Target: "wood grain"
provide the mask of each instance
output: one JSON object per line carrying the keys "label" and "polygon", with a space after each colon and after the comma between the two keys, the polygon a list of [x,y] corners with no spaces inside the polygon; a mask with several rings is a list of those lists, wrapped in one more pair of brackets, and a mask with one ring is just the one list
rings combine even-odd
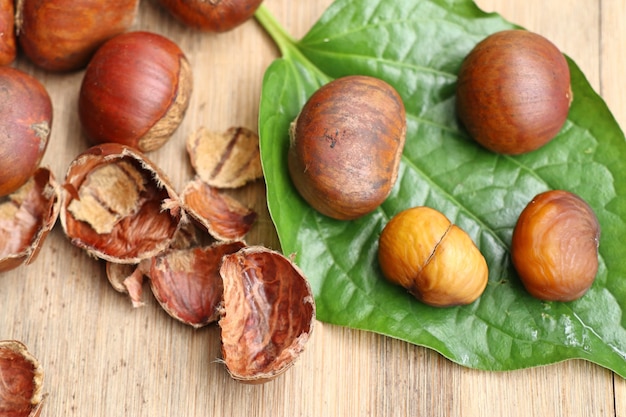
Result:
{"label": "wood grain", "polygon": [[[145,306],[134,310],[126,297],[113,291],[105,279],[103,265],[69,244],[60,227],[54,229],[35,263],[0,275],[0,339],[21,339],[40,360],[46,372],[45,389],[50,394],[41,416],[198,416],[202,415],[257,416],[470,416],[474,415],[541,416],[626,416],[626,382],[609,371],[587,362],[574,361],[514,372],[484,372],[459,367],[432,351],[379,335],[318,323],[310,344],[293,369],[275,381],[257,387],[233,382],[219,362],[219,330],[214,326],[196,331],[169,318],[148,293]],[[179,189],[193,175],[184,150],[184,137],[201,125],[220,131],[234,125],[257,129],[258,102],[264,70],[279,53],[255,20],[233,31],[218,35],[195,33],[175,22],[152,1],[144,0],[135,28],[159,32],[176,41],[189,56],[195,75],[195,86],[189,110],[182,125],[164,148],[149,154]],[[622,91],[626,31],[620,21],[626,14],[624,2],[593,0],[511,1],[505,0],[477,0],[479,6],[548,37],[578,63],[595,89],[603,95],[620,123],[626,126],[626,100]],[[22,56],[16,65],[39,78],[49,88],[55,111],[52,138],[44,161],[61,180],[70,161],[88,145],[81,132],[75,106],[83,72],[56,75],[35,69]],[[304,34],[332,1],[266,0],[265,5],[296,39]],[[248,240],[278,249],[278,240],[265,206],[264,185],[258,182],[242,191],[240,197],[262,214]]]}

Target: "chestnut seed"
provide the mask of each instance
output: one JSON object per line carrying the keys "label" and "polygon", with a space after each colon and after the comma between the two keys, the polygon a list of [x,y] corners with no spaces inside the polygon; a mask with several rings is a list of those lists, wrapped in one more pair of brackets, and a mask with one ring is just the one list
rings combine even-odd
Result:
{"label": "chestnut seed", "polygon": [[4,167],[0,171],[0,197],[14,192],[29,180],[39,166],[47,148],[52,124],[52,104],[46,88],[35,78],[17,69],[10,67],[0,67],[0,127],[0,166]]}
{"label": "chestnut seed", "polygon": [[494,152],[513,155],[526,153],[540,148],[556,136],[566,121],[573,96],[570,86],[570,75],[567,61],[558,48],[543,36],[523,30],[506,30],[491,35],[476,45],[462,63],[458,75],[456,102],[458,117],[473,139],[486,148]]}
{"label": "chestnut seed", "polygon": [[45,396],[42,392],[44,373],[38,360],[31,354],[23,343],[13,340],[1,340],[0,345],[0,415],[10,417],[36,417],[40,415]]}
{"label": "chestnut seed", "polygon": [[134,21],[140,0],[18,0],[16,8],[16,26],[19,44],[25,55],[37,66],[50,71],[71,71],[84,68],[97,48],[110,38],[128,30]]}
{"label": "chestnut seed", "polygon": [[192,87],[192,74],[190,66],[182,50],[172,41],[158,34],[147,32],[129,32],[115,37],[105,43],[95,54],[86,69],[79,93],[78,109],[80,121],[87,137],[95,144],[113,142],[133,147],[145,152],[159,148],[168,140],[181,123],[188,106]]}
{"label": "chestnut seed", "polygon": [[173,16],[187,26],[204,31],[215,32],[223,32],[231,30],[249,20],[253,15],[262,2],[262,0],[159,0],[160,4]]}
{"label": "chestnut seed", "polygon": [[488,283],[488,267],[485,259],[470,237],[461,229],[449,221],[443,214],[432,208],[420,206],[407,209],[395,215],[384,228],[379,239],[378,260],[384,276],[391,282],[405,288],[415,297],[426,304],[437,307],[443,307],[470,304],[480,297]]}
{"label": "chestnut seed", "polygon": [[531,295],[542,300],[551,301],[573,301],[583,296],[594,282],[598,268],[598,252],[600,233],[600,225],[592,208],[581,198],[575,194],[562,190],[553,190],[541,193],[534,197],[521,213],[513,232],[511,251],[512,261],[524,286]]}
{"label": "chestnut seed", "polygon": [[133,148],[115,143],[93,146],[81,154],[70,164],[62,190],[60,220],[65,233],[72,243],[101,259],[116,263],[137,263],[157,255],[170,247],[177,237],[177,233],[184,223],[188,221],[179,197],[170,184],[169,180],[145,155]]}
{"label": "chestnut seed", "polygon": [[15,13],[14,0],[0,0],[0,66],[9,65],[15,60],[17,52],[15,29]]}
{"label": "chestnut seed", "polygon": [[247,383],[261,383],[272,379],[283,373],[293,365],[303,350],[312,333],[315,320],[315,304],[309,284],[302,272],[292,261],[278,252],[259,246],[253,246],[225,256],[220,271],[224,287],[222,315],[219,321],[222,340],[222,358],[230,374],[234,379]]}
{"label": "chestnut seed", "polygon": [[60,204],[60,189],[52,173],[49,169],[41,167],[37,170],[29,181],[9,196],[0,198],[0,272],[15,268],[24,263],[29,264],[34,261],[49,232],[53,227],[59,214]]}
{"label": "chestnut seed", "polygon": [[291,126],[288,159],[288,169],[295,188],[312,207],[321,213],[338,220],[352,220],[371,212],[385,200],[396,182],[406,134],[406,119],[403,101],[394,88],[385,82],[374,77],[355,75],[337,79],[321,87],[309,99]]}

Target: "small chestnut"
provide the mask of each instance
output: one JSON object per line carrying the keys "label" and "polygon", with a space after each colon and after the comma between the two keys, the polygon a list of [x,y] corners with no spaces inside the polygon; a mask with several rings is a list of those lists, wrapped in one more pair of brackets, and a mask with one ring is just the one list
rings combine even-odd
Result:
{"label": "small chestnut", "polygon": [[87,66],[79,93],[78,107],[79,117],[85,134],[94,144],[114,142],[133,147],[145,152],[159,148],[168,140],[181,123],[188,106],[192,87],[192,72],[186,57],[182,51],[173,41],[154,33],[140,31],[125,33],[114,37],[99,48]]}
{"label": "small chestnut", "polygon": [[16,8],[16,26],[19,44],[24,53],[35,65],[50,71],[71,71],[84,68],[97,48],[110,38],[128,30],[134,21],[140,0],[18,0]]}
{"label": "small chestnut", "polygon": [[310,205],[321,213],[338,220],[352,220],[371,212],[385,200],[396,182],[406,134],[406,119],[403,101],[395,89],[383,80],[368,76],[355,75],[339,78],[321,87],[308,100],[291,126],[288,156],[288,169],[295,188]]}
{"label": "small chestnut", "polygon": [[486,260],[467,233],[452,223],[440,211],[424,206],[404,210],[394,216],[383,229],[379,238],[378,259],[384,276],[391,282],[405,288],[415,297],[424,303],[432,306],[441,307],[470,304],[481,296],[488,282],[488,269]]}
{"label": "small chestnut", "polygon": [[160,4],[173,16],[186,25],[193,28],[205,31],[214,32],[223,32],[231,30],[247,21],[252,17],[263,0],[159,0]]}
{"label": "small chestnut", "polygon": [[47,147],[52,125],[52,104],[46,88],[35,78],[18,69],[6,67],[0,67],[0,127],[0,167],[0,197],[10,194],[26,183],[31,177],[39,166]]}
{"label": "small chestnut", "polygon": [[555,45],[541,35],[523,30],[507,30],[492,34],[476,45],[463,62],[459,70],[456,94],[456,104],[458,117],[472,138],[486,148],[497,153],[514,155],[526,153],[537,149],[549,142],[556,136],[566,121],[573,96],[570,86],[570,76],[568,64],[564,56]]}
{"label": "small chestnut", "polygon": [[36,417],[40,415],[45,396],[42,392],[44,373],[38,360],[31,354],[23,343],[15,340],[0,340],[0,415],[8,417]]}
{"label": "small chestnut", "polygon": [[542,300],[551,301],[573,301],[583,296],[594,282],[598,268],[598,252],[600,233],[600,225],[594,212],[587,202],[575,194],[564,190],[552,190],[537,194],[521,213],[513,232],[511,251],[512,261],[524,286],[531,295]]}

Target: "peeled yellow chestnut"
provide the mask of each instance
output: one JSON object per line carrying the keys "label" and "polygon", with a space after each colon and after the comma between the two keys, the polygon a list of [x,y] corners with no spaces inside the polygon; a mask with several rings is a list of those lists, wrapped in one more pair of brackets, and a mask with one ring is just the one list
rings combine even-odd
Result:
{"label": "peeled yellow chestnut", "polygon": [[0,167],[0,196],[8,195],[15,191],[28,181],[39,166],[47,147],[52,125],[52,104],[46,88],[36,79],[20,70],[10,67],[0,67],[0,127]]}
{"label": "peeled yellow chestnut", "polygon": [[220,272],[224,287],[222,315],[219,321],[222,339],[222,358],[230,374],[233,378],[246,383],[261,383],[273,379],[291,367],[304,349],[312,333],[315,320],[315,304],[309,284],[302,272],[292,261],[278,252],[258,246],[244,248],[235,253],[224,256]]}
{"label": "peeled yellow chestnut", "polygon": [[542,36],[525,30],[506,30],[491,35],[476,45],[462,63],[458,75],[456,102],[458,117],[472,138],[486,148],[497,153],[514,155],[526,153],[537,149],[549,142],[556,136],[565,123],[573,97],[570,86],[570,76],[568,64],[564,56],[555,45]]}
{"label": "peeled yellow chestnut", "polygon": [[183,23],[190,27],[204,31],[215,32],[223,32],[231,30],[242,24],[253,16],[255,12],[262,2],[261,0],[159,0],[160,4],[172,15]]}
{"label": "peeled yellow chestnut", "polygon": [[394,216],[383,229],[379,239],[378,260],[384,276],[391,282],[405,288],[415,297],[426,304],[437,307],[443,307],[469,304],[478,299],[485,289],[488,279],[488,269],[486,261],[470,237],[461,229],[449,221],[443,214],[432,208],[421,206],[404,210]]}
{"label": "peeled yellow chestnut", "polygon": [[40,415],[45,396],[42,392],[44,373],[38,360],[31,354],[23,343],[15,340],[1,340],[0,345],[0,415],[8,417],[36,417]]}
{"label": "peeled yellow chestnut", "polygon": [[514,229],[511,250],[512,261],[524,286],[530,294],[539,299],[550,301],[571,301],[582,297],[594,282],[598,268],[598,252],[600,233],[600,225],[592,208],[581,198],[575,194],[562,190],[552,190],[537,195],[523,210]]}
{"label": "peeled yellow chestnut", "polygon": [[86,136],[95,144],[113,142],[133,147],[145,152],[159,148],[168,140],[181,123],[188,106],[193,83],[190,66],[182,50],[172,41],[158,34],[147,32],[129,32],[113,38],[100,47],[87,66],[81,86],[78,105],[79,117]]}
{"label": "peeled yellow chestnut", "polygon": [[70,71],[84,68],[97,48],[110,38],[128,30],[134,21],[140,0],[18,0],[16,10],[16,27],[20,47],[31,61],[38,66],[50,71]]}
{"label": "peeled yellow chestnut", "polygon": [[293,184],[300,194],[313,208],[330,217],[341,220],[351,220],[369,213],[378,207],[388,196],[397,179],[401,155],[404,147],[406,130],[406,119],[403,101],[394,88],[382,80],[373,77],[356,75],[337,79],[323,86],[311,96],[291,126],[291,137],[288,155],[288,167]]}

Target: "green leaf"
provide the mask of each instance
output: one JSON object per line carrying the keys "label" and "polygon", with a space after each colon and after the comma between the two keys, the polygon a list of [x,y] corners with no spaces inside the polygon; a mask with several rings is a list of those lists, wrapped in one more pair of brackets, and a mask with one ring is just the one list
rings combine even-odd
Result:
{"label": "green leaf", "polygon": [[[336,0],[300,42],[290,38],[262,6],[256,16],[278,44],[283,55],[268,68],[264,78],[260,111],[261,154],[267,183],[268,204],[284,253],[296,253],[296,261],[310,280],[315,295],[319,321],[376,332],[431,348],[458,364],[488,370],[512,370],[582,357],[626,377],[626,323],[622,313],[626,305],[626,264],[623,259],[621,238],[626,235],[626,138],[601,98],[594,92],[575,63],[569,61],[575,98],[566,124],[554,140],[536,152],[515,157],[492,154],[475,144],[459,126],[454,111],[456,72],[471,47],[492,32],[517,27],[495,14],[485,14],[469,0]],[[368,74],[385,80],[400,92],[407,108],[408,134],[398,180],[387,201],[372,214],[352,222],[335,221],[317,213],[301,199],[289,179],[286,162],[289,126],[309,96],[324,83],[347,74]],[[377,262],[377,237],[387,221],[400,210],[423,204],[437,209],[470,234],[486,258],[490,269],[489,284],[480,299],[468,306],[441,309],[428,307],[382,277]],[[602,227],[599,274],[591,290],[578,301],[566,303],[536,301],[525,292],[512,267],[509,254],[512,231],[521,210],[538,193],[549,189],[567,189],[581,196],[594,208]]]}

